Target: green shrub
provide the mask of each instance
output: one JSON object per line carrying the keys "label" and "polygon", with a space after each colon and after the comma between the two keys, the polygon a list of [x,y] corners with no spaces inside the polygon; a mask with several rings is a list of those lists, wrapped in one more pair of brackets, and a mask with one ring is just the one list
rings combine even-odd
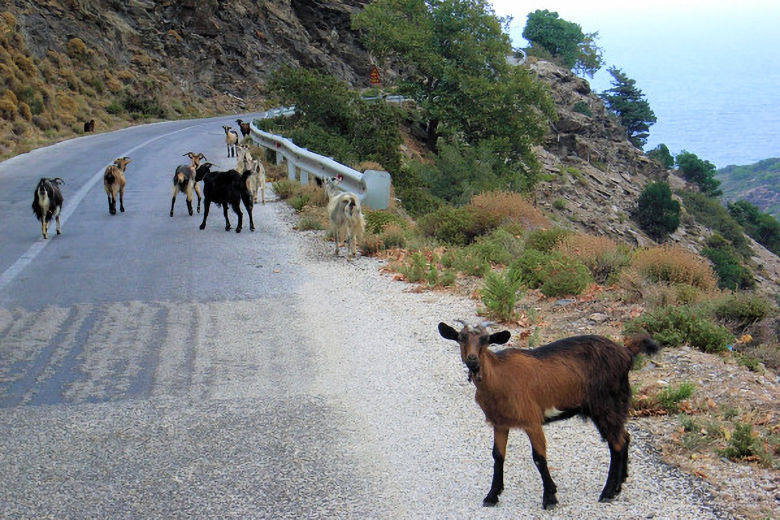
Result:
{"label": "green shrub", "polygon": [[274,192],[281,200],[285,200],[289,198],[295,194],[298,188],[298,183],[289,179],[282,179],[272,184]]}
{"label": "green shrub", "polygon": [[692,383],[686,381],[681,383],[677,386],[671,385],[658,392],[655,398],[661,407],[671,413],[676,413],[679,409],[679,404],[684,400],[689,398],[693,395],[695,387]]}
{"label": "green shrub", "polygon": [[520,285],[520,280],[512,276],[507,269],[506,273],[500,273],[493,271],[488,272],[481,290],[480,289],[481,300],[486,310],[489,317],[502,321],[509,321],[514,315],[514,310]]}
{"label": "green shrub", "polygon": [[312,215],[305,215],[300,218],[298,225],[298,229],[302,231],[309,230],[320,230],[324,229],[323,225],[319,219]]}
{"label": "green shrub", "polygon": [[165,109],[161,106],[158,100],[150,97],[144,97],[140,95],[128,95],[122,100],[122,105],[125,110],[130,113],[137,114],[143,117],[151,117],[163,119],[166,117]]}
{"label": "green shrub", "polygon": [[747,422],[737,422],[735,426],[734,430],[729,440],[728,445],[725,449],[719,450],[719,454],[733,460],[737,460],[755,455],[759,452],[760,448],[757,437],[753,436],[753,425]]}
{"label": "green shrub", "polygon": [[562,210],[566,208],[566,200],[562,198],[558,197],[560,198],[556,198],[553,202],[553,207],[558,210]]}
{"label": "green shrub", "polygon": [[742,293],[734,293],[721,298],[715,302],[713,312],[718,319],[739,329],[743,329],[772,315],[776,310],[771,302],[758,294],[741,292]]}
{"label": "green shrub", "polygon": [[576,112],[581,113],[589,117],[592,117],[592,111],[586,102],[580,100],[574,104],[572,110]]}
{"label": "green shrub", "polygon": [[521,280],[524,285],[532,289],[539,288],[544,282],[544,266],[549,260],[549,255],[538,250],[534,249],[526,249],[523,254],[511,263],[509,267],[509,272],[511,272],[513,277]]}
{"label": "green shrub", "polygon": [[632,214],[632,218],[636,221],[640,228],[656,241],[663,241],[667,236],[678,228],[680,221],[680,205],[678,201],[672,199],[672,194],[668,184],[664,182],[656,182],[648,185],[642,192],[637,202],[637,206]]}
{"label": "green shrub", "polygon": [[490,265],[488,261],[478,253],[480,251],[470,248],[461,248],[446,253],[442,258],[442,265],[447,268],[452,268],[470,276],[483,277],[486,273],[490,271]]}
{"label": "green shrub", "polygon": [[720,233],[736,250],[742,256],[749,257],[752,253],[746,237],[741,226],[737,222],[721,204],[720,201],[701,193],[686,191],[679,192],[685,207],[695,218],[698,222]]}
{"label": "green shrub", "polygon": [[720,288],[736,290],[739,289],[750,289],[755,287],[755,280],[750,270],[742,264],[740,257],[731,246],[721,248],[717,248],[709,247],[702,250],[702,254],[712,262],[715,271],[718,276],[718,285]]}
{"label": "green shrub", "polygon": [[405,248],[407,243],[406,235],[403,228],[396,224],[389,224],[384,227],[381,236],[385,248],[389,249],[394,248]]}
{"label": "green shrub", "polygon": [[427,261],[424,255],[420,252],[415,252],[411,257],[408,264],[404,265],[400,271],[406,278],[409,282],[418,282],[427,279],[427,272],[428,270]]}
{"label": "green shrub", "polygon": [[381,233],[385,226],[392,224],[396,224],[404,229],[408,227],[406,220],[402,216],[387,210],[365,211],[365,230],[368,232],[377,234]]}
{"label": "green shrub", "polygon": [[113,115],[118,115],[124,112],[124,108],[117,99],[113,99],[110,104],[106,108],[106,112]]}
{"label": "green shrub", "polygon": [[502,229],[498,229],[487,235],[477,238],[476,242],[468,246],[471,253],[489,263],[496,265],[509,265],[522,251],[523,243],[513,235]]}
{"label": "green shrub", "polygon": [[464,246],[472,242],[482,231],[474,212],[466,208],[459,208],[451,206],[444,206],[421,218],[418,223],[419,228],[423,234],[444,243]]}
{"label": "green shrub", "polygon": [[557,228],[547,229],[539,229],[531,232],[526,239],[525,247],[529,249],[534,249],[543,252],[550,252],[563,242],[563,241],[571,232],[557,226]]}
{"label": "green shrub", "polygon": [[734,336],[724,327],[717,324],[709,318],[701,308],[684,305],[675,306],[671,305],[652,310],[626,324],[626,333],[633,333],[645,330],[664,346],[676,347],[685,344],[706,352],[721,352],[726,350],[728,344],[734,341]]}
{"label": "green shrub", "polygon": [[589,269],[580,261],[575,258],[561,255],[558,259],[555,255],[551,255],[551,258],[543,270],[545,279],[539,290],[546,296],[553,297],[572,295],[578,295],[593,282]]}

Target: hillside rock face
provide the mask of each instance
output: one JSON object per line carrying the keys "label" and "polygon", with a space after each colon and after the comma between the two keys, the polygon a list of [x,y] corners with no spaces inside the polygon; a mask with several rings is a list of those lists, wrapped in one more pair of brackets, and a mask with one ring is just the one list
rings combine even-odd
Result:
{"label": "hillside rock face", "polygon": [[668,181],[669,172],[647,158],[644,153],[629,142],[623,129],[615,117],[609,114],[602,100],[591,91],[589,83],[571,72],[546,61],[533,61],[528,66],[548,86],[556,105],[558,120],[552,124],[547,139],[537,151],[546,175],[536,191],[537,202],[547,210],[569,221],[573,227],[592,234],[603,234],[619,240],[639,245],[653,242],[633,225],[629,217],[643,188],[651,181]]}
{"label": "hillside rock face", "polygon": [[326,71],[354,85],[367,84],[371,66],[368,55],[350,28],[350,16],[369,2],[362,0],[276,0],[257,2],[246,0],[221,1],[217,0],[66,0],[14,0],[12,10],[29,48],[40,59],[50,50],[66,54],[67,41],[75,37],[81,38],[89,50],[107,59],[109,66],[137,68],[149,73],[164,70],[178,83],[177,87],[203,97],[218,91],[245,99],[261,95],[261,87],[269,73],[281,64],[294,64]]}

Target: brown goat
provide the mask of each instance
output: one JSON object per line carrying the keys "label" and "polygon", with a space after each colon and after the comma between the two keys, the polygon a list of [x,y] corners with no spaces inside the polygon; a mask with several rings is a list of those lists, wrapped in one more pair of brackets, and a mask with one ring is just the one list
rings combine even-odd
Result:
{"label": "brown goat", "polygon": [[123,205],[123,193],[126,182],[124,174],[127,166],[132,160],[128,157],[122,157],[115,160],[113,164],[109,165],[104,172],[104,187],[108,200],[109,211],[112,215],[116,214],[116,195],[119,194],[120,206],[120,212],[126,211]]}
{"label": "brown goat", "polygon": [[251,130],[250,129],[250,123],[244,121],[240,119],[235,120],[239,126],[239,128],[243,137],[245,137],[249,135]]}
{"label": "brown goat", "polygon": [[197,209],[200,214],[202,195],[198,182],[203,178],[198,178],[196,172],[202,160],[207,159],[202,153],[188,152],[182,155],[188,157],[192,160],[190,165],[183,164],[178,166],[175,171],[173,179],[172,194],[172,200],[170,212],[170,216],[173,217],[176,196],[179,191],[185,193],[189,216],[193,215],[192,203],[193,191],[197,196],[198,202]]}
{"label": "brown goat", "polygon": [[508,331],[489,334],[485,323],[476,327],[464,324],[460,333],[445,323],[438,323],[440,336],[459,343],[462,360],[469,370],[469,381],[473,381],[476,387],[475,399],[494,428],[494,470],[491,489],[483,501],[484,506],[495,506],[504,487],[503,470],[510,427],[525,430],[531,443],[533,460],[542,478],[543,490],[542,504],[545,509],[557,503],[557,488],[548,471],[543,424],[579,415],[592,420],[609,447],[611,457],[607,480],[598,501],[610,501],[620,493],[622,484],[628,476],[628,448],[630,436],[624,427],[628,417],[631,392],[628,376],[634,357],[640,353],[654,353],[661,347],[647,335],[639,335],[626,339],[626,347],[601,336],[579,336],[562,339],[532,350],[508,349],[494,353],[487,347],[491,344],[504,344],[511,338]]}

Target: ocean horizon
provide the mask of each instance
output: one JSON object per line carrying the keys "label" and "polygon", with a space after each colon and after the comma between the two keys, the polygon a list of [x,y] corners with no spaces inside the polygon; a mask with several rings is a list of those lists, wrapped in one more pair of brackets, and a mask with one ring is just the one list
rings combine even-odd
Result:
{"label": "ocean horizon", "polygon": [[593,9],[586,9],[580,4],[550,1],[548,7],[534,7],[531,2],[520,7],[511,1],[493,1],[497,15],[513,15],[509,33],[515,47],[526,47],[527,43],[522,37],[528,13],[538,9],[557,11],[562,19],[579,24],[585,33],[600,32],[596,44],[603,50],[604,66],[593,78],[586,77],[595,93],[601,93],[612,86],[608,68],[614,65],[636,82],[657,117],[644,148],[647,152],[661,143],[666,144],[673,156],[685,150],[722,168],[731,165],[751,164],[767,158],[780,157],[780,30],[780,4],[758,2],[760,6],[746,7],[733,3],[696,8],[683,1],[673,4],[639,7],[622,7],[614,2],[596,2]]}

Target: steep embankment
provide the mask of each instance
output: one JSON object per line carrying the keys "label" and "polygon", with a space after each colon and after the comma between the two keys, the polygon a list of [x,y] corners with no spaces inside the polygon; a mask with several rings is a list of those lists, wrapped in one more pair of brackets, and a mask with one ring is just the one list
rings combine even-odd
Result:
{"label": "steep embankment", "polygon": [[370,60],[350,28],[350,15],[367,2],[360,0],[326,0],[315,2],[292,0],[218,2],[187,0],[182,1],[44,0],[36,2],[14,0],[0,18],[0,70],[2,74],[0,90],[0,156],[11,155],[59,137],[68,137],[82,132],[84,122],[95,118],[97,131],[142,118],[179,118],[232,110],[256,108],[264,104],[264,79],[279,64],[296,64],[328,72],[355,85],[369,80]]}

